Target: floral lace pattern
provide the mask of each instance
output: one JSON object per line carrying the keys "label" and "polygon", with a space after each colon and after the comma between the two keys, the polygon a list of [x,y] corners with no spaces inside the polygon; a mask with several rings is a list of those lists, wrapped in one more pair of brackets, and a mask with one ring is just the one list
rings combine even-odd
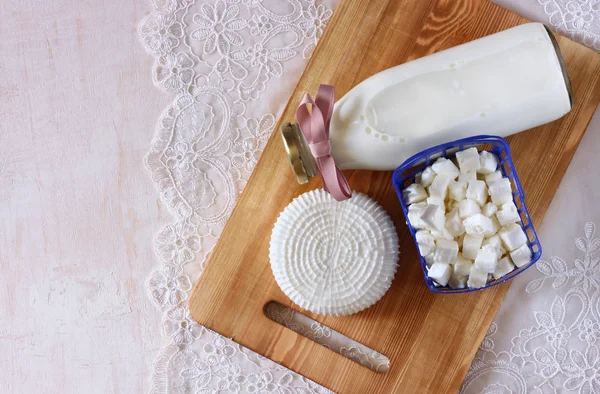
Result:
{"label": "floral lace pattern", "polygon": [[584,236],[575,239],[575,245],[584,256],[569,263],[558,257],[552,257],[551,262],[539,261],[535,266],[539,272],[525,287],[526,294],[532,296],[546,286],[556,290],[553,299],[545,301],[546,308],[532,311],[534,324],[520,330],[519,334],[511,339],[511,349],[499,351],[495,342],[499,328],[496,322],[492,324],[478,352],[464,381],[461,393],[554,393],[572,391],[582,394],[600,393],[600,289],[599,274],[600,258],[595,256],[600,250],[600,238],[596,238],[596,225],[589,221],[584,227]]}
{"label": "floral lace pattern", "polygon": [[548,17],[549,23],[561,33],[600,52],[600,0],[537,0],[544,7],[544,11]]}
{"label": "floral lace pattern", "polygon": [[[170,343],[160,351],[152,379],[154,393],[179,392],[263,392],[296,393],[323,392],[327,390],[199,325],[191,318],[186,304],[193,279],[201,274],[203,262],[216,241],[263,149],[275,125],[276,105],[265,105],[261,97],[282,89],[279,84],[287,69],[298,70],[310,55],[332,13],[328,6],[309,0],[283,0],[276,2],[257,0],[153,0],[156,9],[139,23],[140,40],[155,60],[152,77],[157,87],[174,95],[174,101],[162,114],[146,160],[162,199],[174,214],[176,220],[162,229],[155,237],[156,254],[164,264],[153,272],[147,282],[149,296],[164,313],[162,328]],[[290,94],[293,85],[289,85],[285,94]]]}

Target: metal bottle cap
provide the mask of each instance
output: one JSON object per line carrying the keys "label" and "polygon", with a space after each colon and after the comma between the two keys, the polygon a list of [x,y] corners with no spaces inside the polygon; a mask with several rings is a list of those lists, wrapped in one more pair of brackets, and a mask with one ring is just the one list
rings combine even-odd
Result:
{"label": "metal bottle cap", "polygon": [[308,146],[308,143],[304,137],[297,124],[286,123],[280,127],[280,131],[287,154],[292,168],[300,185],[308,182],[308,180],[317,174],[317,168],[315,160]]}

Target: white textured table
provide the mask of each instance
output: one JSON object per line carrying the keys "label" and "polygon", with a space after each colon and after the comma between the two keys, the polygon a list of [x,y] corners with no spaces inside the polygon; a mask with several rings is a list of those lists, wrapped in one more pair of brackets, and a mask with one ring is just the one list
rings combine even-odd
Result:
{"label": "white textured table", "polygon": [[3,1],[0,6],[0,391],[8,393],[147,392],[154,358],[161,344],[160,315],[145,294],[143,282],[154,264],[152,238],[158,226],[168,220],[166,209],[160,202],[143,162],[158,114],[171,98],[156,92],[149,75],[153,63],[137,40],[135,25],[148,10],[148,0],[129,2],[107,0],[85,4],[68,1]]}
{"label": "white textured table", "polygon": [[[7,392],[131,392],[241,391],[319,392],[324,389],[192,323],[185,312],[186,292],[201,270],[203,260],[219,233],[263,146],[336,2],[327,1],[316,6],[305,0],[264,3],[254,0],[230,0],[228,4],[212,0],[141,0],[122,2],[104,0],[91,5],[62,0],[50,3],[37,0],[30,3],[7,1],[0,4],[0,298],[0,386]],[[540,230],[550,270],[532,270],[514,283],[465,383],[464,392],[543,392],[597,392],[594,343],[600,338],[599,316],[590,306],[581,322],[576,309],[553,328],[561,308],[553,300],[581,290],[596,302],[595,252],[582,252],[572,239],[591,234],[589,222],[600,224],[597,203],[600,190],[589,167],[598,165],[593,156],[600,146],[600,122],[597,117],[592,134],[588,131]],[[599,48],[600,1],[527,0],[523,2],[496,0],[527,17],[546,22],[593,47]],[[568,336],[566,358],[556,347],[528,344],[529,356],[513,352],[511,340],[523,330],[540,325],[540,312],[551,316],[544,335]],[[282,321],[360,361],[378,367],[381,360],[331,337],[332,333],[321,326],[303,327],[287,311],[272,311]],[[180,97],[186,92],[236,97],[220,108],[232,109],[228,116],[209,100],[199,102],[173,125],[174,113],[189,107]],[[144,155],[159,149],[169,135],[174,139],[166,161],[148,156],[149,171],[143,167]],[[222,133],[212,127],[225,117],[230,120]],[[164,56],[175,48],[185,48],[186,55]],[[557,262],[552,256],[562,256],[566,270]],[[579,280],[588,270],[592,278]],[[199,147],[191,139],[205,141]],[[522,293],[530,283],[530,293]]]}

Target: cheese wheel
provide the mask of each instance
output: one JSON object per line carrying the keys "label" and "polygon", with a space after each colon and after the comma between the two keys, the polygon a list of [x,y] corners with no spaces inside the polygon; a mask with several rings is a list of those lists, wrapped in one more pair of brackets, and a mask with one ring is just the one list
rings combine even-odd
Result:
{"label": "cheese wheel", "polygon": [[328,315],[349,315],[365,309],[377,302],[390,287],[398,265],[399,244],[395,228],[390,218],[381,206],[363,194],[355,193],[351,199],[341,202],[335,201],[330,194],[320,188],[301,195],[289,204],[280,215],[273,229],[270,244],[270,259],[272,271],[281,290],[298,306],[314,313]]}

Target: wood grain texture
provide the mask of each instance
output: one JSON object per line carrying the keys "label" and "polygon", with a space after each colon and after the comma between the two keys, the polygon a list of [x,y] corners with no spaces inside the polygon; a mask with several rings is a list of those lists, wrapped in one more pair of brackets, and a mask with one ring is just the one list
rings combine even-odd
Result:
{"label": "wood grain texture", "polygon": [[[265,303],[274,300],[291,307],[295,307],[276,285],[268,262],[268,247],[271,230],[279,213],[297,195],[321,185],[317,179],[299,188],[289,167],[279,136],[275,133],[270,140],[195,289],[190,301],[191,314],[202,324],[338,392],[372,392],[441,393],[457,391],[476,351],[509,286],[499,286],[480,292],[457,295],[435,295],[425,288],[414,244],[409,235],[387,172],[346,171],[352,188],[379,201],[392,217],[397,227],[401,246],[400,267],[391,289],[375,306],[356,315],[341,318],[307,315],[384,354],[392,361],[388,374],[379,374],[362,367],[267,319],[262,312]],[[483,0],[440,1],[392,0],[342,1],[279,122],[294,121],[295,110],[304,92],[315,92],[320,82],[335,85],[339,97],[368,76],[395,65],[526,22],[520,17]],[[510,137],[515,164],[527,196],[527,204],[535,224],[539,224],[570,161],[600,98],[600,57],[594,52],[561,37],[559,41],[568,65],[575,93],[574,108],[566,117],[547,125]]]}

